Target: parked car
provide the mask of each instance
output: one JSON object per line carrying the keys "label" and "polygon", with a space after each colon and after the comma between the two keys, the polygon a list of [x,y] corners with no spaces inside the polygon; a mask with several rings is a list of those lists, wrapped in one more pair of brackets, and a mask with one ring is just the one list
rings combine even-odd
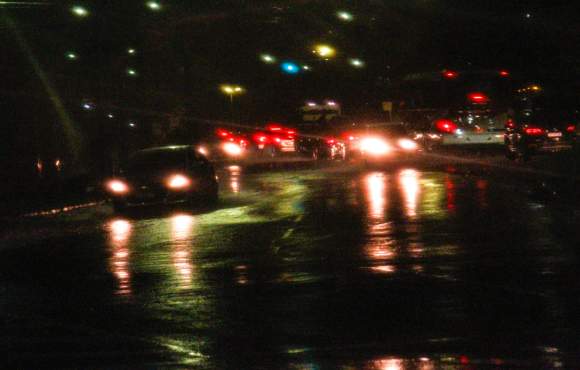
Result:
{"label": "parked car", "polygon": [[187,202],[193,205],[204,202],[216,202],[218,197],[218,184],[214,169],[210,162],[192,146],[184,145],[152,148],[139,151],[132,155],[119,177],[109,180],[106,184],[106,189],[112,200],[115,210],[121,211],[130,206],[149,204],[162,204]]}

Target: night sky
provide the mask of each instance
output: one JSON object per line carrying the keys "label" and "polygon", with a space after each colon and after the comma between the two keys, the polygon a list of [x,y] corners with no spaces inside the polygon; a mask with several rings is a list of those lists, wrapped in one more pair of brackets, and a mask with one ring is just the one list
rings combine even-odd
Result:
{"label": "night sky", "polygon": [[[580,70],[580,27],[572,1],[462,1],[458,0],[276,1],[171,1],[100,0],[95,1],[0,1],[0,74],[0,110],[9,128],[6,151],[38,141],[46,132],[46,121],[60,121],[62,127],[47,129],[55,134],[51,145],[58,147],[65,141],[72,140],[63,121],[63,113],[70,118],[69,125],[88,135],[110,114],[124,121],[170,121],[178,117],[224,120],[230,117],[229,99],[218,89],[221,83],[234,83],[245,87],[245,93],[234,98],[234,108],[242,121],[255,125],[268,119],[290,121],[304,100],[336,99],[349,112],[377,109],[393,84],[407,73],[451,69],[507,69],[515,75],[538,80],[577,81]],[[326,61],[311,52],[314,46],[323,43],[336,48],[336,55]],[[295,74],[284,73],[278,65],[286,60],[310,68]],[[260,57],[264,52],[276,58],[276,63],[265,63]],[[90,103],[92,116],[88,118],[83,109],[85,103]],[[86,14],[75,14],[74,6],[81,6]],[[362,65],[353,66],[352,58]],[[61,103],[63,111],[54,108]],[[36,140],[29,134],[36,131]]]}

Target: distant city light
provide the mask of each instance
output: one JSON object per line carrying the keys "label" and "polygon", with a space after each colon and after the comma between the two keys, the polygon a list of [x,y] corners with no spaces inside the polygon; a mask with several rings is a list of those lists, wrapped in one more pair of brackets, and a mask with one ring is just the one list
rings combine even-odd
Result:
{"label": "distant city light", "polygon": [[331,57],[335,56],[336,52],[336,51],[332,46],[324,44],[319,44],[319,45],[314,46],[313,53],[325,59],[331,58]]}
{"label": "distant city light", "polygon": [[136,126],[137,125],[133,122],[129,122],[128,126],[132,128],[135,128]]}
{"label": "distant city light", "polygon": [[94,107],[95,106],[91,103],[90,103],[87,102],[82,104],[82,108],[86,110],[92,110]]}
{"label": "distant city light", "polygon": [[156,1],[148,1],[146,4],[147,7],[152,10],[156,11],[161,10],[162,7],[160,3]]}
{"label": "distant city light", "polygon": [[292,62],[285,62],[280,65],[283,72],[290,74],[295,74],[299,73],[300,69],[300,67],[296,64]]}
{"label": "distant city light", "polygon": [[128,69],[127,70],[127,74],[130,76],[137,76],[137,71],[134,69],[130,68]]}
{"label": "distant city light", "polygon": [[317,105],[315,104],[317,103],[310,101],[305,104],[308,104],[306,105],[310,107],[314,107]]}
{"label": "distant city light", "polygon": [[365,62],[360,59],[354,58],[350,59],[349,60],[349,64],[356,68],[361,68],[365,66]]}
{"label": "distant city light", "polygon": [[348,12],[344,11],[338,11],[336,14],[338,18],[344,21],[352,21],[354,18],[352,14]]}
{"label": "distant city light", "polygon": [[133,48],[129,48],[127,51],[128,54],[132,55],[136,53],[136,50]]}
{"label": "distant city light", "polygon": [[306,71],[310,71],[311,69],[312,68],[308,65],[304,65],[303,64],[302,69]]}
{"label": "distant city light", "polygon": [[113,114],[109,114],[106,116],[110,119],[113,119],[114,117],[114,115]]}
{"label": "distant city light", "polygon": [[529,19],[533,16],[532,15],[531,13],[525,13],[525,18]]}
{"label": "distant city light", "polygon": [[71,12],[75,15],[81,17],[85,17],[89,15],[89,13],[87,9],[81,6],[74,6],[71,8]]}
{"label": "distant city light", "polygon": [[330,100],[328,101],[326,101],[326,105],[331,106],[335,106],[338,104],[334,101]]}
{"label": "distant city light", "polygon": [[271,64],[276,62],[276,58],[273,56],[269,54],[261,54],[260,57],[261,60],[266,63]]}
{"label": "distant city light", "polygon": [[75,60],[78,59],[78,55],[76,53],[72,52],[68,52],[66,55],[67,59],[71,60]]}

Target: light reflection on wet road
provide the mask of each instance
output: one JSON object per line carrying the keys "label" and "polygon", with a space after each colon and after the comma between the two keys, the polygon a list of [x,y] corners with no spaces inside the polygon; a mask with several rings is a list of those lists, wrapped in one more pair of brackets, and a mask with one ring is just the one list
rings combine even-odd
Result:
{"label": "light reflection on wet road", "polygon": [[232,165],[221,173],[222,200],[216,210],[144,210],[113,216],[107,207],[25,222],[17,239],[6,241],[0,260],[2,297],[0,308],[6,329],[2,338],[16,356],[2,359],[10,366],[106,367],[125,365],[138,368],[172,364],[204,368],[371,369],[416,369],[497,367],[570,368],[577,366],[578,302],[577,220],[568,212],[533,202],[515,186],[478,176],[400,167],[387,170],[338,169],[251,173]]}

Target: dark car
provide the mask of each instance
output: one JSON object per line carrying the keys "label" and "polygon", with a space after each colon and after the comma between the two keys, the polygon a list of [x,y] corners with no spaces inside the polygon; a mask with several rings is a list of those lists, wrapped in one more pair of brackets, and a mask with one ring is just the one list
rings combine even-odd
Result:
{"label": "dark car", "polygon": [[520,110],[514,113],[506,123],[505,144],[507,157],[511,159],[518,159],[529,160],[533,155],[570,150],[575,146],[577,138],[576,131],[577,119],[572,109],[554,105],[556,106],[535,106]]}
{"label": "dark car", "polygon": [[107,182],[106,187],[112,199],[115,210],[119,211],[131,206],[146,204],[163,204],[183,202],[188,202],[192,204],[216,201],[218,196],[218,185],[214,169],[210,162],[192,146],[184,145],[152,148],[136,152],[129,160],[121,175]]}

